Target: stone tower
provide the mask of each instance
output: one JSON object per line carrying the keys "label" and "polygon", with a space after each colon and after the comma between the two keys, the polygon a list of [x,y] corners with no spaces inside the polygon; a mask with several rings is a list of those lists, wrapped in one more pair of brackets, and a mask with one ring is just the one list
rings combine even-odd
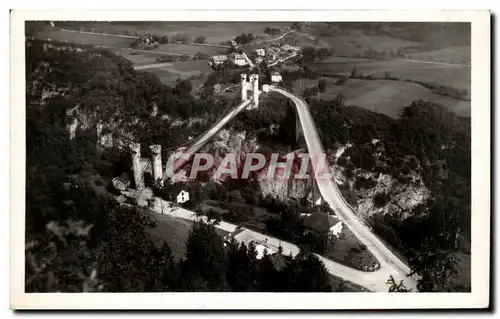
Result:
{"label": "stone tower", "polygon": [[247,84],[247,75],[245,74],[241,74],[241,98],[242,102],[246,101],[248,99],[247,94],[247,89],[248,91]]}
{"label": "stone tower", "polygon": [[252,85],[253,83],[253,89],[252,87],[253,95],[253,100],[254,108],[258,108],[259,102],[259,75],[257,74],[253,74]]}
{"label": "stone tower", "polygon": [[132,168],[134,177],[135,187],[136,189],[140,189],[144,188],[144,180],[142,177],[142,173],[141,169],[140,160],[141,156],[140,149],[141,148],[139,143],[135,143],[131,142],[129,146],[132,153]]}
{"label": "stone tower", "polygon": [[150,148],[152,155],[152,161],[153,177],[155,182],[160,181],[162,180],[162,176],[163,174],[162,170],[161,151],[161,145],[155,144],[150,146]]}

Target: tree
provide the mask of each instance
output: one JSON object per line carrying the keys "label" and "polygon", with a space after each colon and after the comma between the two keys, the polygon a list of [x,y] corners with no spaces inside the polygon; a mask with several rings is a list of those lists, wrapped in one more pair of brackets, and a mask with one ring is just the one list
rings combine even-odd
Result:
{"label": "tree", "polygon": [[200,222],[194,222],[192,231],[188,239],[186,250],[186,260],[181,264],[182,274],[181,284],[184,290],[191,291],[205,287],[210,291],[228,291],[228,285],[226,279],[227,256],[223,246],[222,240],[217,234],[213,225],[207,224]]}
{"label": "tree", "polygon": [[284,273],[285,279],[288,284],[288,288],[287,291],[294,292],[331,292],[332,290],[328,273],[324,265],[312,252],[302,251],[284,268]]}
{"label": "tree", "polygon": [[197,38],[194,40],[194,43],[198,43],[202,44],[204,43],[206,39],[205,36],[201,36]]}
{"label": "tree", "polygon": [[390,286],[389,288],[389,292],[410,292],[413,290],[411,289],[407,289],[402,280],[398,283],[397,283],[392,275],[391,274],[386,284]]}
{"label": "tree", "polygon": [[256,253],[254,245],[246,246],[243,242],[241,245],[234,241],[230,244],[228,262],[227,279],[232,291],[239,292],[258,291],[257,280],[258,280],[257,276],[258,266],[256,257]]}
{"label": "tree", "polygon": [[324,93],[326,89],[328,84],[326,80],[322,79],[318,82],[318,88],[319,92]]}
{"label": "tree", "polygon": [[186,80],[182,80],[177,83],[174,89],[174,93],[182,97],[188,97],[190,94],[192,90],[192,84],[190,80],[188,79],[184,79]]}

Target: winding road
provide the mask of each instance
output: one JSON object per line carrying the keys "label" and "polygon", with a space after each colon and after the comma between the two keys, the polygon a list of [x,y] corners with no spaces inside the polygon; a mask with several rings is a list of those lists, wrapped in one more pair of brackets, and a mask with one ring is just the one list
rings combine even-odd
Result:
{"label": "winding road", "polygon": [[[417,291],[417,278],[407,276],[410,272],[410,268],[393,253],[377,236],[372,233],[370,228],[358,219],[353,209],[342,196],[337,185],[331,177],[326,178],[321,172],[331,174],[329,164],[319,169],[317,161],[311,161],[318,188],[323,198],[330,206],[338,216],[353,233],[367,248],[379,262],[380,267],[377,271],[365,272],[351,268],[318,255],[325,265],[329,273],[362,286],[372,291],[387,292],[388,288],[386,283],[391,275],[398,281],[403,281],[406,287]],[[288,92],[278,87],[270,86],[269,91],[274,91],[291,99],[295,103],[309,153],[311,158],[325,154],[321,141],[308,106],[303,100]],[[190,146],[187,150],[181,151],[183,158],[167,163],[167,168],[163,177],[163,182],[169,177],[167,172],[176,172],[185,165],[194,154],[223,127],[252,102],[248,100],[235,107],[194,142]],[[251,239],[255,241],[280,242],[284,253],[295,255],[299,251],[296,245],[253,231],[246,229],[247,235],[246,242]],[[191,219],[194,213],[185,210],[181,210],[176,213],[183,212],[186,216],[181,218]]]}
{"label": "winding road", "polygon": [[[381,287],[382,281],[386,290],[385,282],[391,274],[398,281],[402,279],[406,287],[416,289],[417,282],[416,278],[406,276],[410,273],[410,268],[402,261],[375,235],[371,231],[368,227],[357,218],[352,207],[346,201],[342,196],[338,187],[332,178],[326,178],[321,175],[321,170],[329,169],[328,166],[318,169],[318,162],[312,161],[313,169],[319,190],[323,198],[352,232],[361,241],[380,263],[380,270],[370,273],[364,273],[356,280],[348,279],[371,289]],[[291,99],[295,104],[306,142],[310,157],[313,158],[325,153],[319,137],[318,133],[307,104],[303,100],[284,90],[276,87],[271,87],[269,91],[274,91],[283,95]],[[343,274],[351,276],[347,271]]]}

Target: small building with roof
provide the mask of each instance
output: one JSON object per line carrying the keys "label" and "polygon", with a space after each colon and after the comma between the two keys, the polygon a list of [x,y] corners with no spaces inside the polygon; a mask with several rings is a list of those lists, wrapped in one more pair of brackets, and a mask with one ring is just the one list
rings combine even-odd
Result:
{"label": "small building with roof", "polygon": [[240,66],[244,66],[247,65],[247,61],[244,55],[243,54],[235,53],[233,57],[233,61],[234,65]]}
{"label": "small building with roof", "polygon": [[224,62],[228,60],[228,57],[225,55],[219,55],[217,56],[213,56],[210,58],[209,65],[212,66],[219,66],[223,64]]}
{"label": "small building with roof", "polygon": [[112,180],[113,186],[117,189],[121,191],[127,190],[130,186],[130,178],[126,172],[124,172],[124,173],[117,177],[116,177]]}
{"label": "small building with roof", "polygon": [[283,82],[282,81],[282,76],[277,72],[273,72],[271,75],[271,82],[276,84],[277,83]]}

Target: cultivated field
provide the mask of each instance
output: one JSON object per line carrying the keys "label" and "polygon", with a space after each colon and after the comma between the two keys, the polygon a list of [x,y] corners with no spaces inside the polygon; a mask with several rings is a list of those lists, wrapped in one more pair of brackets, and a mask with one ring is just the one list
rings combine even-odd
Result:
{"label": "cultivated field", "polygon": [[[227,22],[193,21],[171,21],[167,22],[153,21],[148,22],[68,22],[63,24],[63,26],[74,29],[78,29],[97,32],[126,34],[133,35],[142,35],[148,33],[154,35],[171,37],[176,35],[181,34],[194,39],[200,36],[205,36],[207,43],[220,43],[231,39],[243,33],[251,33],[255,36],[267,36],[264,32],[264,27],[284,28],[290,26],[290,22],[279,23],[261,22],[245,22],[241,21]],[[164,18],[168,20],[168,15]]]}
{"label": "cultivated field", "polygon": [[323,72],[343,73],[350,74],[353,68],[356,68],[358,72],[365,74],[372,74],[378,77],[383,77],[387,71],[391,76],[398,77],[403,80],[408,79],[416,80],[431,83],[435,83],[461,89],[467,89],[470,93],[471,79],[470,68],[466,67],[433,63],[426,63],[397,60],[372,60],[356,58],[331,57],[320,62],[315,62],[310,64],[311,68],[318,71]]}
{"label": "cultivated field", "polygon": [[120,55],[131,61],[134,65],[135,66],[141,66],[154,64],[156,63],[156,59],[162,56],[162,55],[152,53],[138,52],[131,51],[127,50],[122,50],[114,49],[112,50],[115,54]]}
{"label": "cultivated field", "polygon": [[128,48],[135,39],[122,37],[88,34],[73,32],[64,31],[45,25],[38,25],[33,35],[38,38],[46,40],[68,42],[80,44],[84,44],[91,45],[107,47],[119,47]]}
{"label": "cultivated field", "polygon": [[367,36],[360,32],[350,32],[347,34],[343,34],[332,36],[318,36],[317,39],[326,46],[334,50],[336,54],[341,55],[350,56],[363,55],[368,50],[373,50],[389,52],[391,51],[395,52],[400,49],[419,45],[419,43],[386,36]]}
{"label": "cultivated field", "polygon": [[194,55],[199,52],[205,54],[212,56],[213,55],[219,55],[228,53],[228,49],[226,48],[201,46],[191,45],[173,43],[163,44],[157,48],[152,51],[170,52],[168,53],[183,54]]}
{"label": "cultivated field", "polygon": [[[398,118],[402,107],[408,106],[414,101],[420,99],[426,99],[433,102],[441,104],[461,116],[470,116],[471,102],[459,100],[449,97],[438,95],[423,87],[417,84],[397,81],[377,80],[370,80],[350,79],[345,85],[334,85],[331,78],[325,78],[329,83],[326,92],[321,94],[319,97],[333,99],[341,92],[345,97],[347,105],[355,105],[373,111],[385,114],[394,118]],[[297,80],[294,84],[294,89],[298,92],[302,92],[304,88],[312,85],[316,85],[320,79],[314,80]],[[300,86],[302,82],[302,90]]]}
{"label": "cultivated field", "polygon": [[162,63],[160,67],[156,68],[154,64],[150,68],[142,70],[157,75],[161,82],[170,86],[175,86],[175,84],[178,79],[182,80],[191,79],[193,87],[194,87],[205,82],[206,76],[212,71],[208,65],[206,60],[197,60],[193,61],[189,61],[166,63]]}
{"label": "cultivated field", "polygon": [[443,49],[430,51],[426,51],[414,53],[409,54],[408,58],[412,59],[434,61],[442,61],[451,63],[468,64],[470,65],[471,61],[471,47],[460,47],[451,47]]}

